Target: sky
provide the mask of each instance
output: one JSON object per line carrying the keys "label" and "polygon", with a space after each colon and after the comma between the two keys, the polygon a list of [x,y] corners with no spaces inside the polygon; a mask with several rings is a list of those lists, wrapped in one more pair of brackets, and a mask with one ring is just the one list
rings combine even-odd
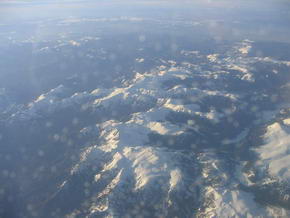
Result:
{"label": "sky", "polygon": [[[191,9],[192,10],[214,9],[221,13],[225,10],[233,10],[237,11],[246,10],[252,13],[268,10],[267,11],[279,10],[280,14],[288,13],[288,17],[289,15],[290,2],[283,0],[242,0],[231,1],[227,0],[186,0],[182,1],[178,0],[141,0],[137,1],[129,0],[122,1],[118,0],[107,1],[103,0],[99,1],[83,0],[49,0],[51,1],[43,0],[37,1],[29,0],[23,1],[17,0],[11,1],[5,0],[0,2],[0,21],[11,20],[31,19],[35,18],[54,17],[66,16],[79,14],[84,15],[84,11],[89,14],[93,14],[92,10],[97,14],[99,10],[104,10],[108,13],[117,13],[121,11],[140,11],[152,8],[155,9],[169,8],[173,10]],[[146,13],[150,13],[149,9]]]}

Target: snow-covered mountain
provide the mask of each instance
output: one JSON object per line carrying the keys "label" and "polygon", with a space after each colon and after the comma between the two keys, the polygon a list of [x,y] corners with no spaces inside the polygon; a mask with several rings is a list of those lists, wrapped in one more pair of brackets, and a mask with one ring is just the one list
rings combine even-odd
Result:
{"label": "snow-covered mountain", "polygon": [[[288,195],[289,169],[289,120],[287,112],[289,105],[280,103],[288,100],[290,62],[277,60],[269,57],[253,57],[249,55],[253,42],[245,40],[226,49],[225,53],[204,55],[197,51],[181,51],[182,56],[200,60],[199,64],[160,60],[163,64],[148,72],[135,74],[132,79],[124,80],[119,87],[109,88],[99,88],[94,90],[74,93],[73,89],[62,84],[37,98],[28,104],[8,107],[1,106],[1,113],[6,115],[1,124],[4,131],[0,139],[6,143],[3,148],[8,153],[1,156],[6,164],[2,169],[5,187],[13,193],[17,192],[17,208],[23,216],[90,217],[285,217],[290,216],[288,209],[290,200]],[[19,157],[18,161],[11,164],[11,158]],[[261,71],[260,66],[270,66]],[[13,147],[19,148],[15,154]],[[7,165],[10,170],[4,170]],[[277,200],[267,200],[263,197]],[[15,192],[14,186],[18,186]]]}

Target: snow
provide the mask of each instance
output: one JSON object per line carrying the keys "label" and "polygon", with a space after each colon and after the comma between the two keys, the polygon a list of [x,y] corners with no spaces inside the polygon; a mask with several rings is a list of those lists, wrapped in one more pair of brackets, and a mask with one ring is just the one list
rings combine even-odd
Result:
{"label": "snow", "polygon": [[[139,199],[150,199],[155,196],[150,191],[160,187],[159,194],[164,211],[170,205],[179,202],[170,194],[182,197],[190,195],[195,196],[195,188],[201,188],[202,194],[196,201],[207,200],[211,202],[204,212],[204,217],[261,217],[273,216],[276,212],[285,216],[286,212],[282,209],[272,209],[268,206],[263,207],[256,202],[252,193],[246,193],[238,189],[235,182],[217,156],[207,155],[205,150],[201,151],[208,157],[198,158],[194,150],[184,153],[155,145],[150,139],[151,134],[157,134],[163,136],[181,136],[189,129],[198,132],[198,127],[194,128],[195,124],[195,117],[202,118],[216,124],[237,110],[223,111],[213,107],[203,112],[202,105],[207,97],[222,97],[234,104],[243,99],[240,94],[215,87],[215,81],[231,74],[231,70],[238,71],[233,73],[238,79],[250,82],[255,80],[249,65],[257,60],[282,64],[270,59],[249,59],[247,55],[251,48],[250,41],[244,41],[227,54],[225,58],[221,55],[215,54],[204,56],[207,64],[213,65],[212,69],[204,72],[197,68],[191,70],[179,66],[175,61],[169,61],[149,72],[142,74],[137,73],[134,78],[117,87],[107,89],[99,88],[89,92],[71,93],[62,85],[40,96],[23,109],[12,115],[11,119],[16,120],[23,119],[28,120],[52,114],[58,110],[78,106],[88,105],[94,115],[102,115],[102,120],[90,126],[81,127],[79,132],[84,135],[90,135],[98,139],[82,149],[79,160],[71,170],[72,175],[89,168],[94,170],[94,183],[107,184],[95,195],[100,203],[92,206],[90,210],[94,213],[117,210],[114,206],[115,199],[123,199],[122,206],[130,199],[121,198],[128,192],[133,196],[136,192]],[[264,136],[264,145],[254,149],[258,156],[257,168],[281,180],[290,180],[290,118],[269,125]],[[185,114],[191,118],[180,125],[167,120],[172,112]],[[246,129],[234,138],[225,139],[221,144],[238,144],[248,136],[250,130]],[[246,175],[240,172],[242,167],[237,168],[236,177],[245,184],[251,184]],[[198,52],[194,51],[187,52],[183,50],[183,55],[203,57]],[[196,82],[195,78],[207,79],[208,83],[202,84]],[[188,79],[193,81],[192,85],[181,84]],[[145,59],[137,57],[136,62],[142,63]],[[200,169],[196,169],[195,162],[198,162]],[[165,82],[174,82],[166,87]],[[76,42],[71,42],[72,46],[77,46]],[[185,167],[190,164],[190,171]],[[190,210],[194,207],[189,203]],[[124,183],[128,189],[123,188]]]}
{"label": "snow", "polygon": [[[127,114],[140,112],[145,110],[147,111],[157,106],[169,109],[173,111],[187,113],[192,115],[195,114],[214,121],[218,122],[223,115],[212,111],[206,114],[201,111],[198,104],[204,97],[211,96],[222,96],[236,101],[238,97],[236,93],[229,93],[222,90],[215,90],[210,83],[208,85],[209,89],[204,88],[200,89],[194,86],[188,87],[178,84],[168,89],[164,88],[163,82],[185,80],[189,78],[193,79],[196,73],[182,67],[171,66],[170,62],[168,67],[162,65],[153,71],[142,74],[136,74],[135,78],[128,82],[127,86],[108,89],[97,89],[89,93],[85,92],[81,93],[76,93],[71,96],[62,97],[62,95],[67,92],[66,88],[61,85],[45,94],[41,95],[33,102],[29,106],[26,111],[22,111],[18,115],[14,113],[14,119],[17,119],[17,116],[22,116],[23,119],[30,119],[46,113],[53,113],[57,110],[74,105],[86,104],[94,108],[95,112],[112,114],[115,116],[122,116],[127,113]],[[231,58],[222,58],[216,54],[207,56],[212,61],[218,61],[219,65],[223,65],[229,69],[235,69],[242,73],[237,76],[242,80],[253,81],[254,79],[247,68],[243,67],[248,64],[248,61],[239,58],[235,59]],[[209,76],[208,80],[211,81],[223,76],[223,72],[215,71],[206,73],[203,76]],[[196,103],[185,104],[182,99],[189,98]]]}
{"label": "snow", "polygon": [[265,135],[263,136],[265,144],[254,150],[259,156],[259,160],[256,166],[263,170],[261,171],[266,171],[272,176],[273,176],[279,180],[284,180],[290,181],[290,128],[287,124],[289,119],[285,119],[282,123],[286,123],[286,125],[276,122],[272,124],[267,127]]}
{"label": "snow", "polygon": [[175,170],[171,170],[170,175],[170,190],[173,190],[177,188],[178,184],[183,183],[181,182],[182,180],[182,174],[180,170],[178,169],[173,169]]}
{"label": "snow", "polygon": [[[215,155],[213,151],[209,150],[203,153],[199,158],[199,162],[203,165],[202,168],[202,177],[201,181],[206,181],[203,183],[207,183],[207,181],[213,181],[215,182],[206,185],[202,185],[202,191],[203,201],[205,205],[205,210],[200,212],[199,217],[247,217],[251,218],[258,217],[262,218],[267,217],[288,217],[290,212],[280,207],[262,205],[254,200],[254,196],[251,192],[247,193],[238,188],[238,185],[235,180],[237,178],[231,178],[228,173],[224,168],[227,163],[220,159]],[[239,179],[241,179],[242,175],[234,175]],[[239,167],[234,171],[239,172]]]}
{"label": "snow", "polygon": [[216,62],[218,59],[219,54],[211,54],[207,56],[208,60],[211,62]]}
{"label": "snow", "polygon": [[[108,185],[103,190],[96,195],[99,203],[90,208],[92,213],[97,213],[103,211],[108,211],[112,210],[115,212],[121,208],[107,207],[113,203],[115,199],[126,197],[120,204],[126,204],[126,201],[130,201],[129,196],[124,196],[125,191],[122,187],[121,184],[131,181],[133,184],[132,190],[128,190],[131,194],[139,192],[138,200],[146,198],[152,198],[150,191],[150,189],[155,188],[157,185],[163,188],[158,193],[164,201],[164,204],[173,204],[176,200],[170,197],[169,193],[178,191],[177,195],[185,196],[187,194],[192,195],[190,187],[191,182],[187,184],[183,179],[182,164],[181,160],[185,160],[185,158],[182,154],[170,152],[162,149],[144,146],[128,146],[123,143],[118,143],[118,147],[111,151],[108,159],[99,158],[105,155],[102,152],[100,147],[94,147],[90,150],[81,164],[83,166],[78,166],[76,171],[83,170],[85,166],[103,165],[102,169],[95,174],[94,181],[101,184],[104,180]],[[113,171],[117,173],[109,181],[107,181]],[[187,178],[188,181],[193,181],[194,178]],[[161,212],[166,214],[166,211]],[[161,185],[160,181],[163,181]]]}
{"label": "snow", "polygon": [[287,119],[283,120],[283,123],[286,125],[290,125],[290,119]]}
{"label": "snow", "polygon": [[197,111],[200,111],[200,109],[199,105],[193,104],[189,104],[185,105],[185,104],[177,100],[170,99],[169,98],[163,106],[165,106],[164,107],[172,110],[173,111],[178,112],[182,112],[192,114]]}
{"label": "snow", "polygon": [[101,134],[101,136],[104,140],[103,146],[105,147],[108,146],[114,148],[112,147],[125,146],[136,146],[141,145],[147,142],[148,140],[148,136],[149,130],[145,127],[143,125],[132,123],[118,123],[112,120],[105,122],[100,128],[102,129]]}
{"label": "snow", "polygon": [[72,46],[76,46],[77,47],[81,45],[79,42],[72,40],[69,41],[69,42]]}
{"label": "snow", "polygon": [[246,43],[245,47],[240,48],[239,51],[240,52],[245,55],[248,54],[252,47],[251,45],[247,45]]}
{"label": "snow", "polygon": [[143,58],[138,58],[137,57],[136,62],[141,63],[142,63],[146,60]]}
{"label": "snow", "polygon": [[259,205],[254,199],[253,195],[249,193],[244,192],[237,189],[232,189],[232,190],[208,188],[207,192],[206,194],[211,197],[214,201],[212,208],[208,207],[205,212],[206,217],[242,217],[253,218],[260,217],[258,218],[271,217],[286,217],[289,215],[286,210],[278,208]]}

